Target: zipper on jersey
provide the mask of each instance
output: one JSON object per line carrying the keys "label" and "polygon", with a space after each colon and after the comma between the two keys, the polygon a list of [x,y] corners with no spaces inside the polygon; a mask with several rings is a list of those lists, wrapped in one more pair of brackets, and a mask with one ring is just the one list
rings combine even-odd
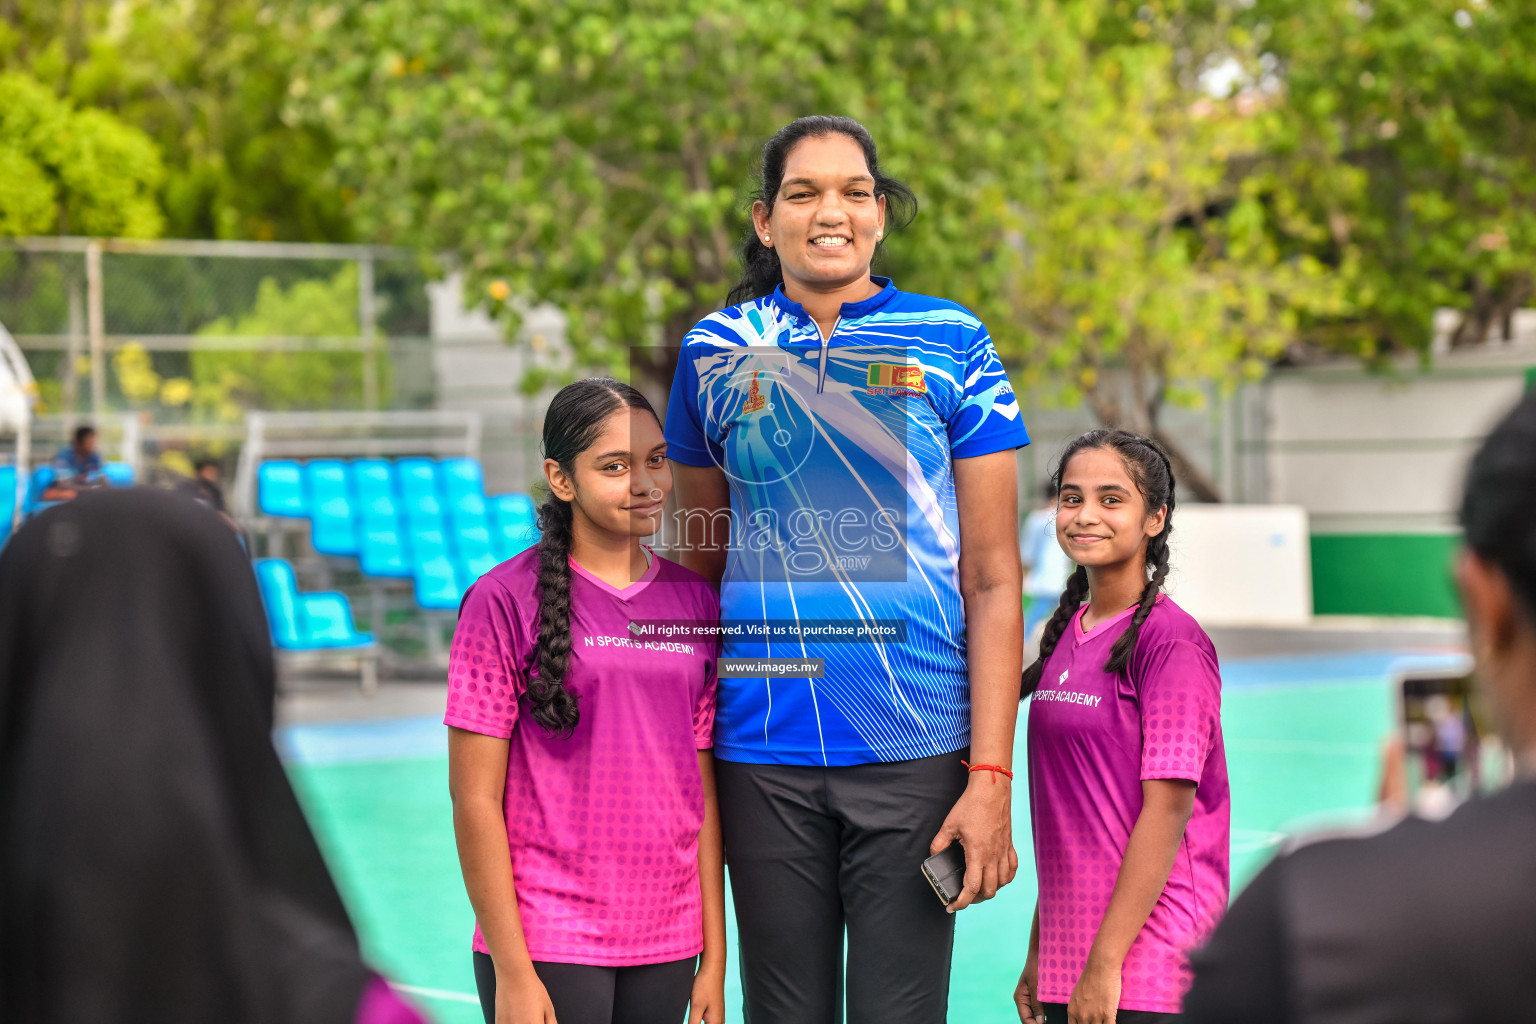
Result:
{"label": "zipper on jersey", "polygon": [[[840,314],[831,332],[821,341],[820,362],[818,373],[818,383],[816,393],[823,393],[827,370],[828,350],[830,342],[841,322]],[[812,319],[812,323],[820,336],[819,325]]]}

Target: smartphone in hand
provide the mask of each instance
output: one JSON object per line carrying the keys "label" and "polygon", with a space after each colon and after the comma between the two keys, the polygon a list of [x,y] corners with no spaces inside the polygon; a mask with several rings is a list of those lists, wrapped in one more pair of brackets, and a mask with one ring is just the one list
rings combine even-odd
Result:
{"label": "smartphone in hand", "polygon": [[938,897],[947,907],[957,899],[963,888],[966,865],[963,847],[958,841],[923,861],[922,872]]}

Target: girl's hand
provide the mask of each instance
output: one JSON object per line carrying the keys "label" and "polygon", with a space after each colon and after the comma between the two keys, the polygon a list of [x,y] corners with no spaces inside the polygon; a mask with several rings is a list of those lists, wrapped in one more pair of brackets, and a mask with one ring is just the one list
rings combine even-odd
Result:
{"label": "girl's hand", "polygon": [[525,975],[509,978],[503,976],[498,972],[496,993],[495,1024],[557,1024],[554,1009],[546,989],[530,965]]}
{"label": "girl's hand", "polygon": [[1014,994],[1015,1001],[1021,1024],[1046,1024],[1046,1017],[1038,997],[1038,953],[1032,950],[1027,958]]}
{"label": "girl's hand", "polygon": [[1114,1024],[1121,990],[1121,971],[1118,965],[1112,968],[1095,966],[1090,959],[1074,988],[1068,1004],[1068,1024]]}
{"label": "girl's hand", "polygon": [[688,1020],[688,1024],[725,1024],[725,968],[723,963],[713,964],[706,960],[702,962],[693,982]]}

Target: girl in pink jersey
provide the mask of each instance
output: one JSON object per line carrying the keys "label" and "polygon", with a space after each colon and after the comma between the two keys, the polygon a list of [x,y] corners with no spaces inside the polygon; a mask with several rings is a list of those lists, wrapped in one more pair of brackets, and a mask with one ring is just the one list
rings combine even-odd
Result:
{"label": "girl in pink jersey", "polygon": [[1068,444],[1058,470],[1057,542],[1077,566],[1042,637],[1040,657],[1023,674],[1022,693],[1029,697],[1028,770],[1039,895],[1026,959],[1015,997],[1024,1024],[1134,1024],[1175,1020],[1190,979],[1188,952],[1211,933],[1228,903],[1230,802],[1220,722],[1220,676],[1214,647],[1198,624],[1160,591],[1168,575],[1174,479],[1167,455],[1155,440],[1120,430],[1095,430]]}
{"label": "girl in pink jersey", "polygon": [[[665,441],[653,409],[638,391],[614,379],[580,380],[557,393],[546,414],[543,436],[548,496],[539,510],[540,543],[484,575],[465,595],[451,653],[447,715],[455,829],[465,884],[478,920],[473,944],[476,979],[486,1024],[675,1024],[723,1021],[725,936],[723,863],[711,756],[716,680],[718,598],[703,578],[653,553],[639,538],[655,533],[672,482]],[[673,626],[672,632],[647,632],[646,622]]]}

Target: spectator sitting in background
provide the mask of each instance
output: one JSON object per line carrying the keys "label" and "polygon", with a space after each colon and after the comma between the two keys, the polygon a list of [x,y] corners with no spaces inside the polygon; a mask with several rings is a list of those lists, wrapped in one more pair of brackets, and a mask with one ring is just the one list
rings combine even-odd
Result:
{"label": "spectator sitting in background", "polygon": [[1455,565],[1480,683],[1507,744],[1518,758],[1521,778],[1501,793],[1469,801],[1441,822],[1411,818],[1378,835],[1309,843],[1275,858],[1239,897],[1207,945],[1192,957],[1195,980],[1184,1002],[1185,1024],[1237,1021],[1254,1024],[1293,1022],[1379,1022],[1437,1024],[1531,1020],[1536,1009],[1536,811],[1536,514],[1536,395],[1534,390],[1495,428],[1472,460],[1461,511],[1466,547]]}
{"label": "spectator sitting in background", "polygon": [[97,449],[97,432],[91,425],[82,425],[75,430],[72,444],[60,450],[53,463],[54,478],[41,495],[42,500],[48,502],[69,500],[75,497],[79,490],[104,485],[103,464]]}

